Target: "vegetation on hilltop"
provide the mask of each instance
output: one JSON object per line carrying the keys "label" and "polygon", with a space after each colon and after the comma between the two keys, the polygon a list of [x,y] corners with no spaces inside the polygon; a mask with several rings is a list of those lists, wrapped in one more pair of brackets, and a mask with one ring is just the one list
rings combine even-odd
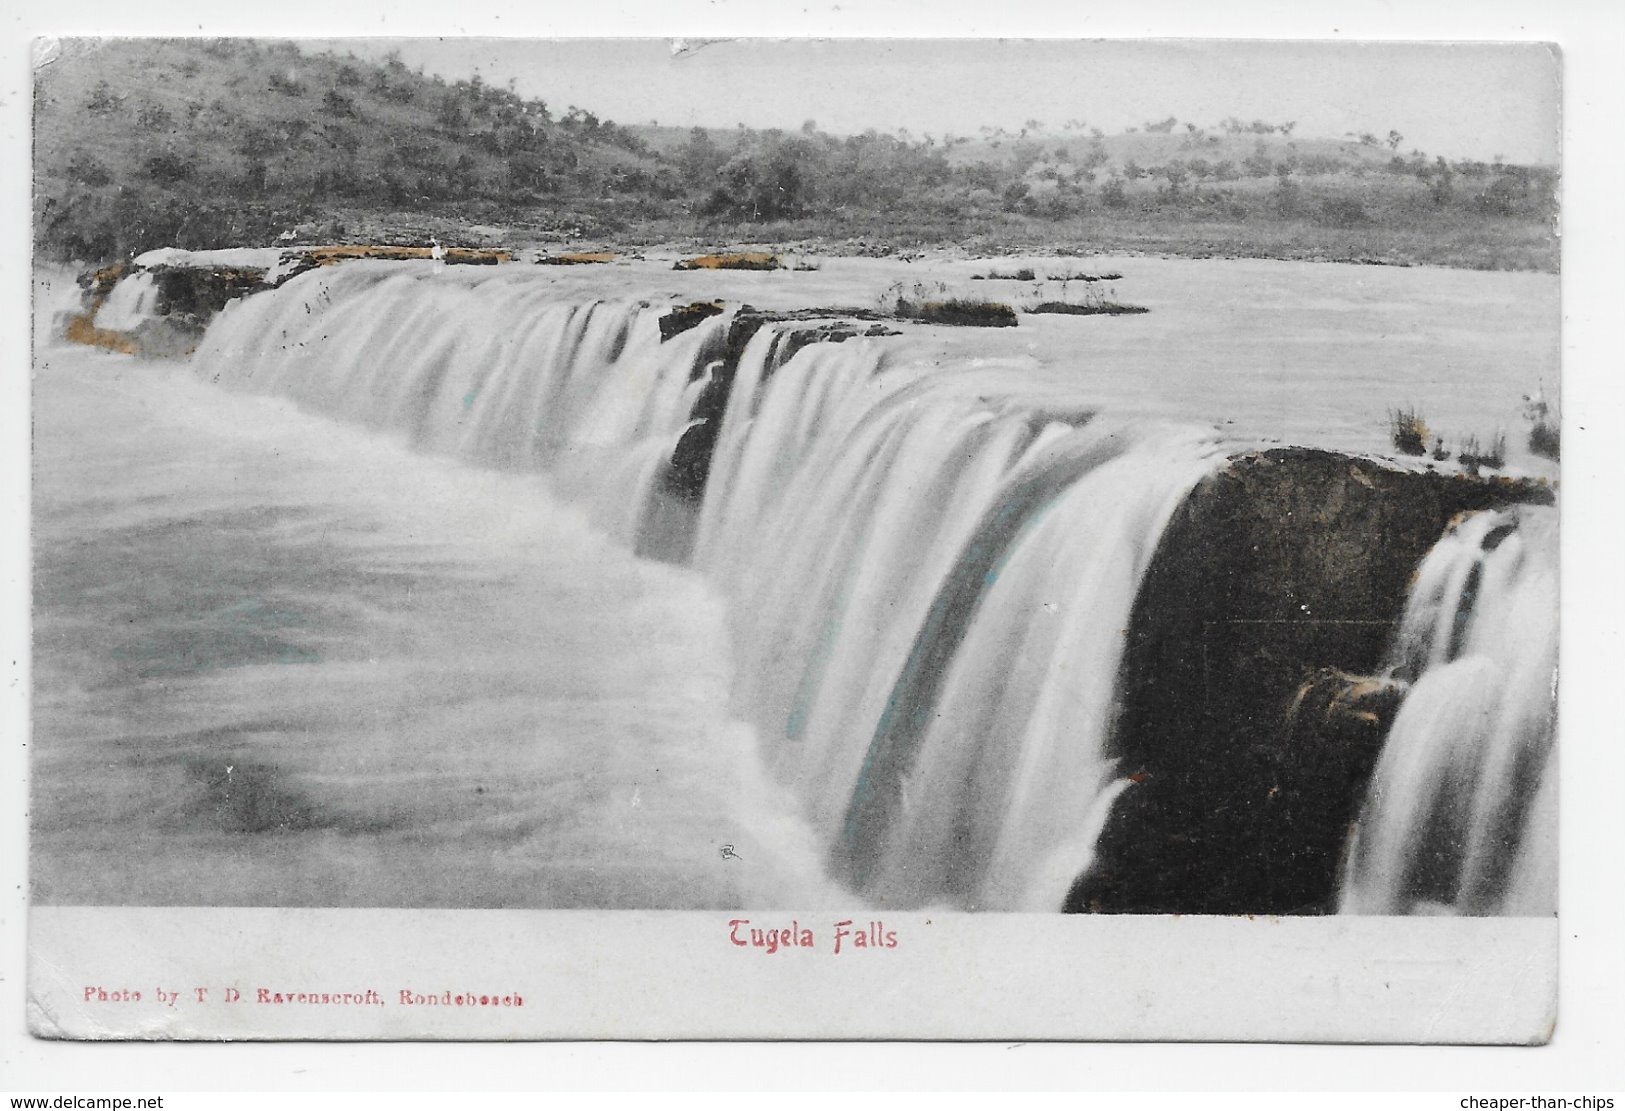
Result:
{"label": "vegetation on hilltop", "polygon": [[483,227],[510,240],[727,243],[859,240],[872,251],[955,243],[980,249],[1135,250],[1185,255],[1244,255],[1556,270],[1555,172],[1552,168],[1428,157],[1393,131],[1318,139],[1297,135],[1294,124],[1229,119],[1208,127],[1168,117],[1112,136],[1072,119],[1055,132],[1034,119],[1016,133],[990,127],[976,136],[829,135],[809,120],[800,130],[625,127],[573,106],[562,111],[478,79],[450,82],[412,70],[393,57],[377,63],[250,40],[119,40],[75,44],[39,74],[36,92],[36,238],[42,253],[98,261],[161,245],[205,247],[333,238],[470,240]]}
{"label": "vegetation on hilltop", "polygon": [[[202,247],[264,243],[308,223],[313,235],[344,236],[340,212],[407,213],[453,208],[474,221],[522,212],[558,211],[558,198],[626,197],[662,203],[680,195],[676,175],[628,132],[579,108],[557,114],[545,103],[475,79],[450,83],[412,71],[393,56],[381,64],[303,51],[294,43],[218,40],[124,40],[79,44],[40,73],[36,89],[36,236],[48,253],[90,260],[163,245]],[[564,218],[553,221],[560,232],[579,230]]]}

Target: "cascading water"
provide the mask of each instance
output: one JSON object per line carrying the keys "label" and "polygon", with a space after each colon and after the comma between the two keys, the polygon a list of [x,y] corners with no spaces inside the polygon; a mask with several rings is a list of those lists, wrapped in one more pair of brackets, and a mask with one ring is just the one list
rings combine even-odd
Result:
{"label": "cascading water", "polygon": [[722,321],[710,321],[662,345],[655,320],[660,311],[645,302],[561,302],[546,285],[418,264],[352,263],[302,276],[276,292],[235,302],[211,327],[195,361],[225,384],[288,396],[304,406],[401,435],[416,449],[506,469],[552,471],[572,492],[597,501],[601,524],[631,544],[663,456],[687,421],[699,356]]}
{"label": "cascading water", "polygon": [[152,318],[158,294],[156,281],[150,273],[140,272],[118,282],[97,309],[94,324],[103,329],[128,332],[136,330],[142,323]]}
{"label": "cascading water", "polygon": [[1555,683],[1558,643],[1557,510],[1521,507],[1474,514],[1452,527],[1419,567],[1390,661],[1394,677],[1413,683],[1389,731],[1349,853],[1340,903],[1342,913],[1554,914],[1556,815]]}
{"label": "cascading water", "polygon": [[[626,548],[690,562],[725,595],[733,659],[732,712],[755,727],[759,757],[798,800],[832,877],[875,906],[1054,911],[1090,863],[1124,781],[1113,741],[1126,639],[1143,577],[1175,511],[1228,454],[1213,432],[1098,413],[1073,374],[1029,360],[949,356],[902,338],[823,332],[799,319],[720,313],[662,341],[663,302],[575,297],[528,271],[362,262],[312,272],[230,305],[212,324],[192,363],[201,376],[385,431],[418,450],[505,470],[542,471]],[[1394,677],[1414,684],[1388,740],[1347,865],[1342,910],[1511,912],[1549,902],[1554,790],[1550,682],[1555,653],[1555,513],[1521,509],[1481,514],[1454,529],[1422,566],[1391,659]]]}
{"label": "cascading water", "polygon": [[[765,324],[739,354],[698,511],[693,562],[729,595],[739,715],[758,726],[764,758],[802,800],[838,878],[879,905],[1054,910],[1085,865],[1116,788],[1107,747],[1126,624],[1139,581],[1170,513],[1220,456],[1211,434],[1095,416],[1074,384],[1048,376],[1030,361],[911,361],[883,339],[801,345],[786,343],[794,324]],[[237,303],[212,325],[196,364],[224,381],[397,433],[420,449],[507,468],[550,470],[569,492],[599,505],[601,523],[631,544],[698,398],[716,373],[726,315],[661,343],[650,304],[562,303],[548,286],[512,276],[383,264],[350,264]]]}
{"label": "cascading water", "polygon": [[966,907],[1053,909],[1087,862],[1111,777],[1105,749],[1128,610],[1167,516],[1217,458],[1210,440],[1185,430],[1130,426],[1097,417],[1058,394],[1011,387],[1023,368],[897,368],[881,378],[853,372],[857,359],[835,349],[792,362],[757,409],[744,387],[730,407],[702,526],[700,559],[734,588],[735,642],[750,667],[740,679],[741,712],[761,726],[768,757],[805,797],[813,823],[830,842],[836,874],[880,903],[909,906],[947,900]]}

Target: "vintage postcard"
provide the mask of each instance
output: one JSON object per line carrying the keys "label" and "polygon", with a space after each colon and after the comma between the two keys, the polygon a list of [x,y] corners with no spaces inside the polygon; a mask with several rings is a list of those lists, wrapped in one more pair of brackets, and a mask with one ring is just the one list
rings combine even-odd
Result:
{"label": "vintage postcard", "polygon": [[1550,43],[119,38],[40,40],[34,70],[33,667],[28,1000],[35,1034],[70,1039],[1039,1039],[1542,1043],[1557,1022],[1560,54]]}

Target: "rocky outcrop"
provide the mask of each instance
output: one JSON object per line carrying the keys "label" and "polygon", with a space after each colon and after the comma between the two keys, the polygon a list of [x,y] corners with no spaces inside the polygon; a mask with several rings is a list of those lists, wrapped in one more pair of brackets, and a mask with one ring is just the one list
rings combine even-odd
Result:
{"label": "rocky outcrop", "polygon": [[183,266],[161,265],[147,269],[155,281],[157,294],[155,308],[156,315],[175,318],[200,328],[231,301],[248,294],[272,288],[265,269],[250,267],[230,267],[203,268]]}
{"label": "rocky outcrop", "polygon": [[1520,501],[1551,502],[1554,492],[1541,483],[1428,472],[1309,449],[1279,449],[1239,457],[1196,489],[1168,527],[1139,592],[1129,629],[1114,754],[1131,780],[1104,832],[1092,869],[1072,887],[1066,910],[1125,913],[1324,913],[1333,908],[1339,861],[1401,690],[1375,675],[1404,605],[1413,570],[1457,514]]}
{"label": "rocky outcrop", "polygon": [[[798,310],[786,312],[764,312],[745,305],[735,315],[717,343],[695,360],[698,371],[710,366],[710,378],[690,411],[691,426],[680,437],[663,477],[662,488],[669,495],[696,506],[703,499],[713,453],[742,356],[751,339],[766,325],[791,321],[824,319],[822,323],[805,328],[781,330],[775,338],[764,381],[803,347],[820,342],[841,342],[860,336],[888,336],[902,334],[877,322],[861,328],[845,320],[827,320],[833,310]],[[667,320],[683,313],[699,314],[684,327],[692,327],[713,314],[703,303],[680,309],[661,320],[662,334],[667,330]],[[858,310],[840,314],[878,321],[879,315]]]}
{"label": "rocky outcrop", "polygon": [[[78,280],[84,291],[84,311],[68,319],[62,332],[67,340],[132,354],[167,356],[188,354],[196,345],[210,319],[234,299],[275,288],[312,269],[357,259],[433,260],[452,265],[493,265],[511,260],[507,250],[359,244],[342,244],[310,247],[260,248],[193,252],[167,248],[82,274]],[[119,282],[143,273],[152,279],[156,295],[146,319],[136,326],[103,327],[96,320],[97,313]]]}
{"label": "rocky outcrop", "polygon": [[775,270],[783,268],[782,260],[775,254],[764,252],[735,252],[731,253],[709,254],[678,260],[672,268],[680,271],[695,270]]}
{"label": "rocky outcrop", "polygon": [[676,308],[660,317],[658,324],[663,343],[699,325],[705,320],[725,312],[722,301],[710,301],[708,302],[696,302]]}
{"label": "rocky outcrop", "polygon": [[617,256],[614,252],[604,251],[577,251],[548,255],[543,255],[535,259],[535,263],[539,265],[564,266],[589,265],[604,265],[613,262]]}

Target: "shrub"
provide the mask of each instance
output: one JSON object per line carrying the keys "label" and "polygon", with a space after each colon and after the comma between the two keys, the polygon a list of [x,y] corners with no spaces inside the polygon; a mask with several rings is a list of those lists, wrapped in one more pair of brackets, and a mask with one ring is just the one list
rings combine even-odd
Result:
{"label": "shrub", "polygon": [[108,81],[102,80],[97,85],[88,99],[85,106],[88,112],[99,115],[111,113],[118,108],[119,101]]}
{"label": "shrub", "polygon": [[1560,428],[1557,424],[1540,421],[1531,427],[1528,442],[1528,449],[1535,454],[1556,461],[1560,461]]}
{"label": "shrub", "polygon": [[1540,394],[1533,398],[1525,397],[1524,416],[1532,422],[1528,438],[1528,448],[1534,454],[1556,461],[1560,460],[1560,420],[1558,415]]}
{"label": "shrub", "polygon": [[139,110],[137,116],[137,124],[141,129],[154,131],[168,129],[173,125],[173,119],[171,113],[161,105],[149,103],[142,106]]}
{"label": "shrub", "polygon": [[1412,406],[1407,408],[1390,411],[1391,442],[1395,450],[1402,454],[1419,456],[1425,454],[1429,435],[1428,427],[1418,412]]}
{"label": "shrub", "polygon": [[329,114],[340,117],[352,117],[356,115],[354,103],[351,98],[334,89],[325,93],[323,99],[324,110]]}
{"label": "shrub", "polygon": [[927,323],[961,326],[992,327],[1013,327],[1018,325],[1017,315],[1010,305],[994,302],[983,302],[965,299],[952,299],[944,301],[917,302],[899,301],[897,311],[899,316]]}
{"label": "shrub", "polygon": [[193,174],[192,160],[184,155],[173,151],[166,151],[151,156],[143,161],[142,170],[145,176],[162,185],[173,186],[191,178]]}
{"label": "shrub", "polygon": [[1042,302],[1024,310],[1031,314],[1100,315],[1127,315],[1142,314],[1150,311],[1146,307],[1107,300],[1102,298],[1079,302],[1053,301]]}
{"label": "shrub", "polygon": [[99,160],[83,152],[77,152],[70,160],[67,169],[68,176],[73,180],[94,188],[111,184],[113,179],[110,170]]}
{"label": "shrub", "polygon": [[1337,197],[1323,201],[1320,210],[1321,219],[1325,223],[1339,227],[1351,227],[1369,223],[1369,216],[1362,202],[1356,197]]}
{"label": "shrub", "polygon": [[1505,465],[1506,443],[1506,436],[1504,432],[1498,432],[1494,439],[1487,444],[1481,446],[1476,435],[1469,435],[1462,442],[1457,458],[1470,474],[1476,475],[1481,467],[1492,469],[1499,469]]}

